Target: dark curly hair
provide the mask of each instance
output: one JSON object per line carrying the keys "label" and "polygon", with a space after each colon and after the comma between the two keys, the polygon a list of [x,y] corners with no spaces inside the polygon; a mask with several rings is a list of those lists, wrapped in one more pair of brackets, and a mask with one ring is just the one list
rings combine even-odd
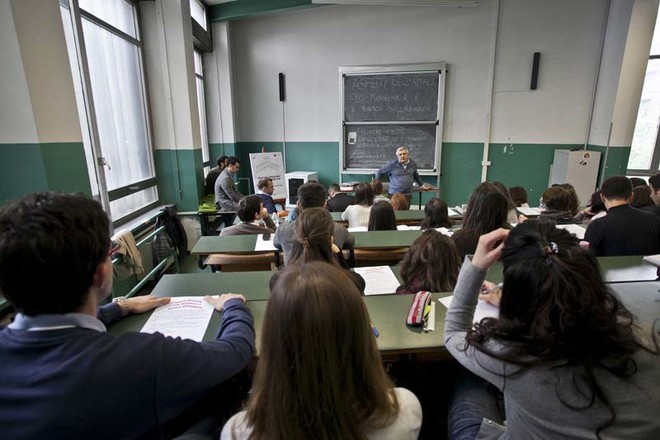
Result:
{"label": "dark curly hair", "polygon": [[[606,391],[599,386],[594,371],[602,368],[621,378],[632,376],[638,370],[633,356],[641,347],[635,337],[634,317],[610,290],[602,279],[597,261],[591,252],[580,247],[576,236],[545,221],[530,220],[513,228],[506,241],[502,257],[504,280],[499,319],[485,318],[468,332],[466,339],[468,344],[493,357],[522,366],[549,365],[557,367],[567,366],[575,368],[573,383],[578,393],[587,397],[588,405],[577,407],[565,401],[556,389],[559,400],[568,407],[576,410],[590,408],[598,399],[609,409],[610,419],[599,427],[596,433],[599,439],[602,430],[614,423],[615,414]],[[496,340],[504,346],[504,350],[492,351],[488,340]]]}

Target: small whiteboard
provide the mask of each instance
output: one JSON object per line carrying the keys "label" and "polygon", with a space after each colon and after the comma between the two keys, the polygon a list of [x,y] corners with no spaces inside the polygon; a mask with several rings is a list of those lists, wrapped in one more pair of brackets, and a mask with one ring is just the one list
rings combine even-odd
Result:
{"label": "small whiteboard", "polygon": [[255,194],[258,189],[258,181],[264,178],[269,178],[273,180],[274,187],[274,191],[272,195],[274,199],[286,199],[286,185],[283,160],[281,152],[272,152],[270,153],[250,153],[249,156]]}

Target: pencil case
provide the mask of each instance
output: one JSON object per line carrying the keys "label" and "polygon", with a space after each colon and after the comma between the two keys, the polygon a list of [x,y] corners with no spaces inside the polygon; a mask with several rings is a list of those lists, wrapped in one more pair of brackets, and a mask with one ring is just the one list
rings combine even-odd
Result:
{"label": "pencil case", "polygon": [[427,316],[427,305],[429,308],[432,297],[431,292],[427,291],[420,291],[415,294],[407,315],[406,324],[412,326],[422,326]]}

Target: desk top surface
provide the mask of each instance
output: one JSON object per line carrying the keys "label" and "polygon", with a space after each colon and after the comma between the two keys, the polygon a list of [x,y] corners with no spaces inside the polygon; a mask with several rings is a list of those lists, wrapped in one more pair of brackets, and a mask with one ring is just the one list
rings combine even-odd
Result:
{"label": "desk top surface", "polygon": [[256,233],[251,235],[238,235],[221,237],[219,236],[201,236],[190,252],[193,255],[207,255],[215,253],[256,253],[255,248],[257,237]]}

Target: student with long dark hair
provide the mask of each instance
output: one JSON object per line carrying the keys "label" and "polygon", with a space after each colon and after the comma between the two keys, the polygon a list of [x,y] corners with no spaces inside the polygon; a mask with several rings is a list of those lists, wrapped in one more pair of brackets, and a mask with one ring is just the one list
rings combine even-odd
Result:
{"label": "student with long dark hair", "polygon": [[384,201],[380,201],[373,204],[370,214],[368,226],[368,231],[391,230],[396,231],[397,229],[395,214],[393,207],[389,202]]}
{"label": "student with long dark hair", "polygon": [[362,226],[368,226],[369,216],[373,204],[374,196],[372,187],[370,184],[362,182],[355,187],[355,204],[348,206],[341,216],[342,220],[348,221],[349,228],[352,228]]}
{"label": "student with long dark hair", "polygon": [[383,366],[365,304],[344,271],[325,263],[314,262],[287,267],[272,287],[262,327],[259,360],[246,410],[229,419],[222,432],[221,439],[286,440],[329,439],[386,439],[409,440],[417,439],[421,425],[422,415],[420,402],[409,390],[394,387]]}
{"label": "student with long dark hair", "polygon": [[401,264],[400,273],[404,281],[402,285],[397,289],[396,293],[415,293],[421,290],[440,292],[452,291],[455,285],[460,267],[460,258],[456,247],[450,238],[433,229],[428,229],[412,243]]}
{"label": "student with long dark hair", "polygon": [[452,235],[452,239],[456,245],[462,259],[466,254],[472,254],[476,250],[478,239],[482,235],[499,228],[508,228],[507,217],[509,206],[509,201],[502,192],[501,190],[491,183],[487,182],[483,182],[475,188],[468,200],[463,222],[463,227]]}
{"label": "student with long dark hair", "polygon": [[428,201],[424,208],[425,216],[421,224],[420,229],[424,230],[427,229],[444,227],[445,228],[451,228],[452,224],[448,216],[448,206],[442,199],[435,197]]}
{"label": "student with long dark hair", "polygon": [[[300,265],[314,261],[319,261],[328,263],[344,269],[349,275],[362,294],[367,284],[361,275],[350,270],[341,250],[333,243],[334,222],[330,213],[325,208],[309,208],[302,211],[295,223],[293,247],[287,265]],[[271,280],[271,287],[275,282],[280,273],[275,273]]]}
{"label": "student with long dark hair", "polygon": [[[503,391],[506,411],[506,428],[490,421],[483,423],[478,411],[487,406],[488,394],[475,395],[475,387],[468,389],[468,399],[459,390],[450,409],[449,419],[450,431],[453,439],[484,438],[595,439],[660,439],[660,373],[657,346],[640,333],[633,316],[603,282],[596,259],[590,251],[581,248],[576,237],[548,222],[531,220],[509,231],[500,229],[482,236],[473,258],[464,262],[445,323],[445,343],[449,352],[466,368]],[[489,267],[500,258],[504,268],[504,279],[499,318],[484,318],[476,325],[471,324],[483,281]]]}
{"label": "student with long dark hair", "polygon": [[542,201],[545,207],[539,216],[540,218],[556,222],[556,224],[566,224],[577,223],[581,220],[575,218],[571,210],[574,200],[569,190],[561,186],[557,185],[545,190],[542,196]]}

